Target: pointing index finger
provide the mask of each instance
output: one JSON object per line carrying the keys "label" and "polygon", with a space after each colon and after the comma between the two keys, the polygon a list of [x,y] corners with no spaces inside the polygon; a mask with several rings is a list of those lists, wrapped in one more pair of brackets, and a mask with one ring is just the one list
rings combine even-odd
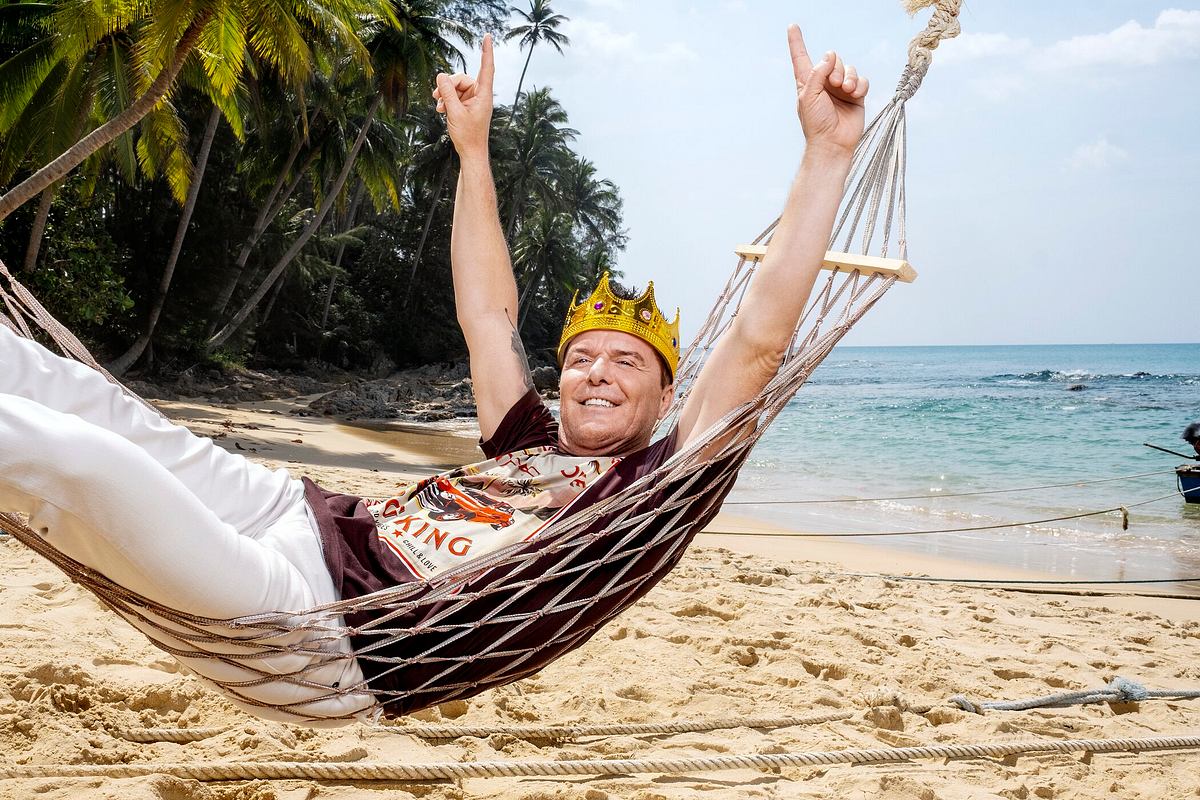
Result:
{"label": "pointing index finger", "polygon": [[813,67],[799,26],[793,23],[788,28],[788,42],[795,79],[798,84],[802,84],[811,72]]}
{"label": "pointing index finger", "polygon": [[491,95],[494,77],[493,43],[491,34],[486,34],[483,40],[480,67],[477,79],[480,89],[488,95]]}

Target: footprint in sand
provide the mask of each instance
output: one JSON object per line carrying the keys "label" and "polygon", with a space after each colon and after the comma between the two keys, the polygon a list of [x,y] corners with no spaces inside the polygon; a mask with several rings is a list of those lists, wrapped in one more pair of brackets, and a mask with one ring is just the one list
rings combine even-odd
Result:
{"label": "footprint in sand", "polygon": [[672,612],[675,617],[684,617],[711,616],[726,621],[731,621],[738,618],[738,613],[720,610],[702,602],[695,602],[678,609]]}

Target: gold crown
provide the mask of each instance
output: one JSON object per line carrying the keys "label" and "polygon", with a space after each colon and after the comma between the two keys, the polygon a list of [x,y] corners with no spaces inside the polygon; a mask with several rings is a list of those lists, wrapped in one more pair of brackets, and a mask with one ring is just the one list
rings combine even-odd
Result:
{"label": "gold crown", "polygon": [[578,334],[592,330],[610,330],[628,333],[645,341],[664,358],[673,381],[680,357],[679,334],[679,312],[677,308],[674,322],[669,324],[655,302],[653,284],[649,283],[645,292],[638,298],[626,300],[615,295],[610,288],[609,272],[605,272],[594,290],[583,303],[575,304],[580,292],[576,291],[567,314],[558,349],[558,363],[561,368],[568,342]]}

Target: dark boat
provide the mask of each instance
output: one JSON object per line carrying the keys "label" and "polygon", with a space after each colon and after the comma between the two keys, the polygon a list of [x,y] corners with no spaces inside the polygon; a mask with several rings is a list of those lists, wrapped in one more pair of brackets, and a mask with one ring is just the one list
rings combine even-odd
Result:
{"label": "dark boat", "polygon": [[1200,504],[1200,465],[1182,465],[1175,468],[1180,492],[1183,493],[1187,502]]}

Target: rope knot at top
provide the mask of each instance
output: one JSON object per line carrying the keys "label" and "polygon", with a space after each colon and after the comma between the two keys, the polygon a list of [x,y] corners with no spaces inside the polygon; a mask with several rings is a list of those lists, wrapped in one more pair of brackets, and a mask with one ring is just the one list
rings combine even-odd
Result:
{"label": "rope knot at top", "polygon": [[916,35],[910,42],[908,50],[908,62],[896,90],[897,97],[902,100],[909,100],[919,87],[932,62],[932,50],[936,49],[942,40],[956,37],[962,32],[957,17],[961,7],[962,0],[905,0],[905,8],[911,15],[928,6],[934,6],[934,11],[925,29]]}

